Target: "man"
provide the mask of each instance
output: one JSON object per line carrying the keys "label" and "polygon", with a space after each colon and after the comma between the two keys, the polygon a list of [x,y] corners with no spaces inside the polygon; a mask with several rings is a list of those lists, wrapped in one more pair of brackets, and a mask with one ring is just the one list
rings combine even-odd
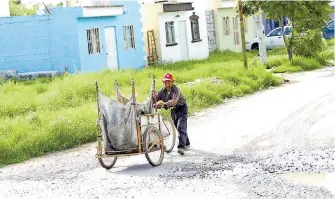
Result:
{"label": "man", "polygon": [[179,133],[179,137],[178,152],[180,155],[184,155],[184,151],[190,147],[190,144],[187,132],[188,107],[184,96],[179,88],[174,84],[174,80],[172,74],[166,73],[163,78],[163,83],[166,86],[159,90],[156,96],[156,101],[162,101],[165,103],[158,103],[157,108],[171,109],[171,116],[175,126]]}

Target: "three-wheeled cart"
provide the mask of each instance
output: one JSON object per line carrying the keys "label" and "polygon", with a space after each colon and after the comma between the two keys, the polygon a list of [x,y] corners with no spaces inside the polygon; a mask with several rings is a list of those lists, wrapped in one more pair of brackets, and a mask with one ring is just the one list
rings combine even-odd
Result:
{"label": "three-wheeled cart", "polygon": [[[133,120],[136,124],[137,138],[137,145],[138,147],[120,151],[113,150],[109,151],[104,144],[104,136],[102,136],[102,128],[104,124],[104,115],[100,112],[99,105],[99,101],[98,97],[99,91],[98,83],[96,82],[97,101],[98,109],[98,118],[96,126],[97,128],[97,154],[96,156],[101,166],[106,169],[110,169],[114,166],[116,162],[118,157],[127,156],[131,156],[140,155],[144,154],[148,162],[153,166],[159,166],[162,162],[164,158],[164,152],[171,152],[174,146],[176,137],[176,130],[173,125],[172,121],[166,118],[159,113],[156,109],[148,114],[134,114]],[[137,105],[135,97],[135,90],[134,81],[132,78],[131,83],[132,89],[131,106],[134,106],[135,111]],[[122,104],[126,104],[129,100],[125,98],[118,98],[118,102]],[[163,136],[161,130],[162,125],[164,125],[168,131],[168,134]],[[117,83],[115,80],[115,87],[117,90]],[[153,86],[155,81],[153,77]]]}

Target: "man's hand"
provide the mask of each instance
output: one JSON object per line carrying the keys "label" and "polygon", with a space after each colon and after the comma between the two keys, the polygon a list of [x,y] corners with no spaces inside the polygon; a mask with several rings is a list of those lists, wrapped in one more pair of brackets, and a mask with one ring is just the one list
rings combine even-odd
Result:
{"label": "man's hand", "polygon": [[156,103],[156,107],[157,109],[161,109],[164,105],[162,102],[160,103]]}

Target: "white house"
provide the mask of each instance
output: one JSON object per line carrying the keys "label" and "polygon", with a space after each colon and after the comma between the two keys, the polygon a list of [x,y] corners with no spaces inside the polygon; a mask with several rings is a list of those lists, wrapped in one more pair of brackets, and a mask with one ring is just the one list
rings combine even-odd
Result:
{"label": "white house", "polygon": [[145,41],[146,51],[148,59],[148,63],[157,62],[172,62],[184,60],[200,59],[204,59],[209,56],[208,37],[207,33],[206,16],[205,9],[193,6],[193,2],[169,1],[155,1],[145,0],[141,7],[142,21],[145,37]]}
{"label": "white house", "polygon": [[0,17],[8,17],[10,16],[9,1],[10,0],[0,0]]}

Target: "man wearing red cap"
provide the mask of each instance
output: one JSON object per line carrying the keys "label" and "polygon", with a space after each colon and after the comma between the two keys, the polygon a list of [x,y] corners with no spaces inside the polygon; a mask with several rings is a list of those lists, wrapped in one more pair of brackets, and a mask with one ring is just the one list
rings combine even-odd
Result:
{"label": "man wearing red cap", "polygon": [[178,152],[179,154],[184,155],[184,151],[190,147],[190,144],[187,132],[188,107],[184,96],[179,88],[174,84],[174,80],[172,74],[166,73],[163,78],[163,83],[166,86],[159,90],[156,96],[156,101],[163,101],[164,103],[157,104],[157,108],[171,109],[171,116],[174,123],[179,133],[179,137]]}

